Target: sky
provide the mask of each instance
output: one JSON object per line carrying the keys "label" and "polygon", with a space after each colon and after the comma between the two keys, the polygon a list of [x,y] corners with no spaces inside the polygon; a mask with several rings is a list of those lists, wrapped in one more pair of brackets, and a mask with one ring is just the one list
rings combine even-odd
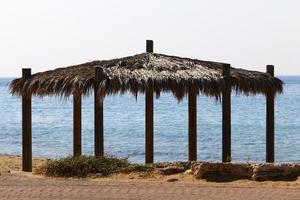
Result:
{"label": "sky", "polygon": [[145,52],[145,39],[154,39],[154,52],[192,58],[230,63],[234,67],[244,68],[253,70],[264,71],[267,64],[275,65],[275,75],[300,75],[300,0],[294,0],[156,0],[34,0],[0,0],[0,77],[21,77],[21,69],[27,67],[32,68],[33,73],[86,62],[94,60],[111,59]]}

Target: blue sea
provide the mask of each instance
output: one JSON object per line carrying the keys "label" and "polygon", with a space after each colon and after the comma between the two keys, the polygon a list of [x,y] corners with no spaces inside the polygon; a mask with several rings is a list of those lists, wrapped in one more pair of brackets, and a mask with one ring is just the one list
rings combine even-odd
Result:
{"label": "blue sea", "polygon": [[[108,154],[127,158],[131,161],[140,163],[144,162],[144,131],[145,123],[144,116],[145,112],[144,95],[140,95],[136,100],[131,94],[107,96],[104,103],[105,151]],[[52,158],[64,157],[72,154],[72,99],[62,101],[54,97],[47,97],[43,98],[33,98],[32,107],[33,139],[33,156],[40,156]],[[260,95],[256,96],[246,96],[232,94],[232,159],[236,162],[248,161],[263,162],[265,158],[265,97]],[[154,132],[154,156],[155,162],[166,161],[185,161],[188,157],[188,137],[188,123],[187,98],[179,103],[170,93],[166,93],[154,101]],[[284,93],[276,98],[276,132],[275,153],[277,162],[300,162],[300,76],[279,77],[285,82]],[[198,96],[198,160],[215,161],[221,161],[221,127],[221,105],[214,98],[203,96]],[[12,79],[2,78],[0,82],[0,154],[21,155],[21,98],[10,95],[8,85]],[[93,155],[93,96],[83,98],[82,116],[83,120],[82,129],[83,154]]]}

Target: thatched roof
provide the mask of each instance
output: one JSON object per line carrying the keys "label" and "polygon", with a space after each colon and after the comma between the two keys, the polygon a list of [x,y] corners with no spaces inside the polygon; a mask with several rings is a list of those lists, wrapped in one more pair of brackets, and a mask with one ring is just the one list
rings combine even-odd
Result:
{"label": "thatched roof", "polygon": [[[100,89],[101,97],[112,94],[123,93],[128,91],[136,95],[140,92],[144,93],[146,88],[152,88],[157,96],[162,92],[172,92],[180,101],[187,93],[190,86],[198,93],[219,98],[224,87],[224,78],[222,75],[222,63],[203,61],[194,59],[184,58],[153,53],[143,53],[134,56],[117,59],[102,61],[95,61],[82,64],[43,72],[32,75],[31,79],[24,81],[21,78],[13,80],[10,86],[12,94],[21,95],[26,93],[38,96],[53,95],[63,97],[67,97],[71,95],[75,92],[79,92],[85,95],[90,94],[94,87],[94,82],[95,66],[102,66],[105,77],[101,84]],[[248,95],[253,94],[265,94],[270,93],[277,94],[282,92],[283,87],[280,79],[273,77],[266,73],[235,68],[231,68],[231,79],[232,90]]]}

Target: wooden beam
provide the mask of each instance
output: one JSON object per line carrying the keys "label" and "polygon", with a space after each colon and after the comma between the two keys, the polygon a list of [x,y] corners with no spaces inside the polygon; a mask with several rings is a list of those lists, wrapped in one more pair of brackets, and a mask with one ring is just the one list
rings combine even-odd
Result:
{"label": "wooden beam", "polygon": [[[149,85],[147,89],[146,87],[145,100],[145,163],[153,163],[154,159],[153,158],[154,147],[153,140],[154,130],[153,123],[154,119],[153,106],[153,90],[151,85]],[[149,53],[153,53],[153,41],[151,40],[147,40],[146,43],[146,52]]]}
{"label": "wooden beam", "polygon": [[95,156],[99,157],[104,155],[104,132],[103,113],[103,100],[100,100],[99,95],[99,89],[100,85],[104,78],[103,71],[104,70],[100,67],[96,67],[95,69],[94,98],[94,133],[95,145],[94,143],[95,151]]}
{"label": "wooden beam", "polygon": [[188,137],[189,144],[188,142],[189,148],[189,161],[196,161],[197,159],[197,95],[193,88],[189,88],[188,95],[188,109],[189,115],[188,119],[189,123],[189,139]]}
{"label": "wooden beam", "polygon": [[[275,126],[274,119],[275,121],[274,110],[274,101],[275,97],[273,91],[269,91],[267,95],[266,96],[266,162],[274,162],[275,160],[275,149],[274,151],[275,145]],[[272,76],[274,76],[274,66],[272,65],[267,65],[267,73],[268,73]]]}
{"label": "wooden beam", "polygon": [[230,162],[231,160],[231,95],[230,74],[230,64],[224,64],[223,67],[223,73],[225,84],[225,86],[222,93],[222,162]]}
{"label": "wooden beam", "polygon": [[[24,171],[31,172],[32,170],[32,105],[31,94],[23,94],[22,97],[22,170]],[[22,69],[22,76],[23,80],[27,80],[31,78],[31,69],[29,68],[26,68]]]}
{"label": "wooden beam", "polygon": [[81,141],[82,117],[82,98],[81,94],[73,94],[73,155],[76,156],[81,156],[81,147],[82,143]]}

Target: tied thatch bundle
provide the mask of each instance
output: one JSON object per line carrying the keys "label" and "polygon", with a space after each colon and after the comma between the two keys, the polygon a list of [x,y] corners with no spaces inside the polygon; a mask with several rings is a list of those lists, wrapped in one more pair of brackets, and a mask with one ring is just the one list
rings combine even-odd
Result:
{"label": "tied thatch bundle", "polygon": [[[104,98],[105,95],[123,93],[128,91],[134,94],[143,93],[148,89],[153,90],[158,97],[161,92],[172,92],[179,101],[192,89],[198,94],[201,93],[208,96],[212,96],[219,99],[225,86],[222,71],[223,63],[204,61],[152,53],[143,53],[134,56],[117,59],[102,61],[95,61],[79,65],[47,71],[40,73],[34,74],[29,80],[25,81],[21,78],[13,80],[10,86],[11,94],[21,95],[30,94],[38,96],[54,95],[66,98],[75,93],[79,93],[85,95],[89,95],[94,87],[94,82],[95,68],[100,66],[103,70],[103,75],[100,79],[102,80],[99,86],[99,90],[100,98]],[[242,93],[246,95],[255,94],[277,94],[282,92],[283,88],[283,84],[281,80],[266,73],[241,69],[231,68],[231,72],[230,81],[232,89],[238,93]]]}

